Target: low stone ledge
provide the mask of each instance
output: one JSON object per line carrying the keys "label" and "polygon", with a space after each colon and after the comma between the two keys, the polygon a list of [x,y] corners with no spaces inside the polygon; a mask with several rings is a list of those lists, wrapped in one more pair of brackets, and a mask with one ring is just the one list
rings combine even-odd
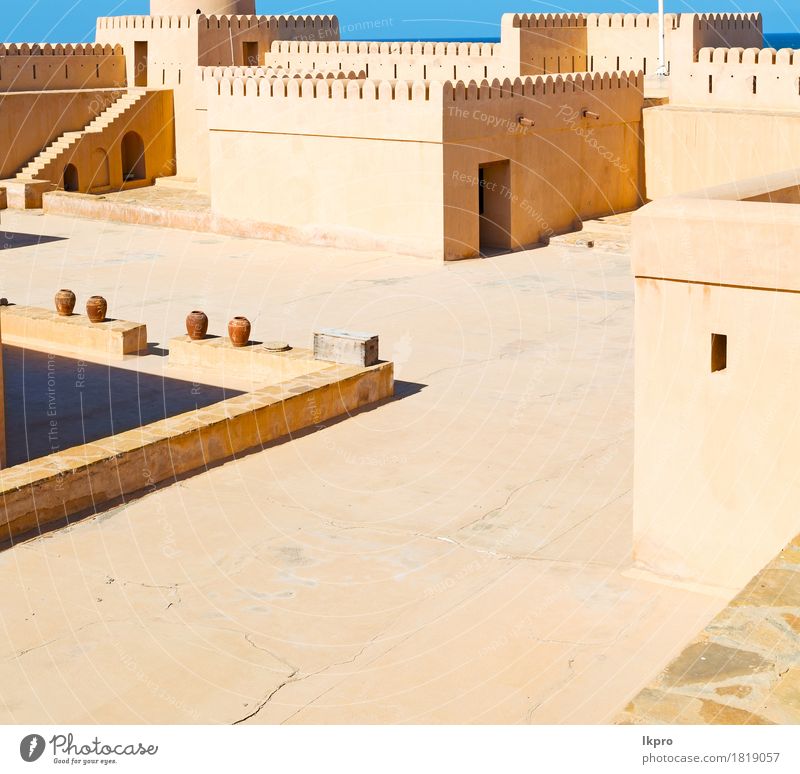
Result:
{"label": "low stone ledge", "polygon": [[5,188],[7,201],[6,206],[13,209],[41,209],[43,205],[43,195],[56,189],[55,185],[49,181],[8,179],[0,181],[0,187]]}
{"label": "low stone ledge", "polygon": [[230,375],[256,382],[279,383],[328,368],[330,363],[316,361],[311,350],[294,348],[283,352],[268,351],[261,342],[251,342],[247,347],[234,347],[227,337],[209,336],[202,340],[193,341],[187,335],[171,339],[169,343],[169,365],[197,371],[212,371],[221,375]]}
{"label": "low stone ledge", "polygon": [[144,351],[147,347],[147,326],[140,323],[110,319],[100,323],[93,323],[85,316],[75,314],[66,318],[44,308],[21,306],[2,306],[0,310],[2,317],[3,343],[15,346],[60,354],[79,354],[87,357],[118,358]]}
{"label": "low stone ledge", "polygon": [[77,513],[98,510],[101,505],[112,502],[220,461],[392,396],[394,391],[393,363],[385,362],[366,369],[349,366],[334,366],[209,406],[81,446],[71,448],[47,457],[0,471],[0,540],[11,540]]}

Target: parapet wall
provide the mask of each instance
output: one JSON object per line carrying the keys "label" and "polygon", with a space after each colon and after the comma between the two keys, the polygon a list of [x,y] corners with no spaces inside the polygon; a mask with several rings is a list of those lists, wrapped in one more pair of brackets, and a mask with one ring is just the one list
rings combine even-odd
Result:
{"label": "parapet wall", "polygon": [[670,83],[670,103],[678,106],[706,106],[756,109],[800,110],[800,50],[785,49],[729,48],[704,48],[699,52],[698,61],[677,75]]}
{"label": "parapet wall", "polygon": [[[654,73],[658,65],[659,46],[658,33],[659,29],[658,14],[598,14],[507,14],[502,17],[502,45],[510,62],[519,65],[521,74],[564,72],[579,70],[595,71],[641,69],[646,75]],[[735,14],[665,14],[665,50],[668,66],[681,67],[694,61],[699,50],[706,46],[763,46],[762,16],[755,13]]]}
{"label": "parapet wall", "polygon": [[739,589],[797,533],[796,504],[800,489],[795,461],[800,453],[800,438],[796,430],[799,412],[793,376],[800,370],[800,332],[794,322],[800,314],[800,276],[795,247],[800,234],[799,174],[797,169],[770,176],[759,170],[756,178],[650,203],[633,216],[632,262],[636,285],[634,556],[640,567],[677,580]]}
{"label": "parapet wall", "polygon": [[124,87],[126,83],[125,59],[122,47],[96,44],[57,45],[45,44],[22,44],[0,45],[0,92],[9,92]]}
{"label": "parapet wall", "polygon": [[501,16],[501,45],[507,65],[512,73],[524,76],[541,74],[585,71],[589,69],[587,59],[587,17],[583,14],[509,14]]}
{"label": "parapet wall", "polygon": [[364,71],[368,78],[381,79],[437,80],[458,79],[464,80],[515,76],[517,74],[503,57],[500,45],[491,43],[343,41],[339,42],[275,41],[265,59],[265,65],[275,68],[282,68],[289,72],[296,70],[341,70]]}
{"label": "parapet wall", "polygon": [[[443,141],[450,127],[465,125],[455,108],[481,105],[483,116],[491,114],[506,124],[511,120],[515,125],[518,112],[534,119],[540,111],[544,120],[552,121],[552,105],[562,105],[569,97],[577,95],[586,109],[600,110],[617,122],[638,120],[641,107],[642,75],[637,73],[576,74],[463,82],[350,79],[343,76],[267,77],[248,76],[241,70],[218,76],[213,68],[202,71],[200,78],[207,88],[212,128],[244,129],[301,134],[330,134],[371,138]],[[395,111],[403,109],[403,121],[397,122]],[[483,121],[482,133],[492,132],[492,127]],[[620,101],[619,92],[630,94],[628,102]],[[392,112],[374,108],[377,101]],[[302,108],[302,116],[292,108],[292,104]],[[281,101],[283,109],[275,109],[275,100]]]}

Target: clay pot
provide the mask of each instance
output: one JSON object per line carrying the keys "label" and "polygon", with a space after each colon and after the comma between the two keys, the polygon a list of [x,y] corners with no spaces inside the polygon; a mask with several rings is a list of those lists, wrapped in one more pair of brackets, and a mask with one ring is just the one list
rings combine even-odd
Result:
{"label": "clay pot", "polygon": [[245,347],[249,342],[251,330],[251,323],[246,317],[236,317],[228,323],[228,331],[231,342],[234,347]]}
{"label": "clay pot", "polygon": [[103,322],[106,318],[107,308],[107,301],[101,296],[93,296],[87,301],[86,308],[87,315],[92,323],[97,323]]}
{"label": "clay pot", "polygon": [[61,316],[69,316],[73,313],[76,303],[76,296],[71,290],[63,289],[57,292],[55,296],[55,305],[57,313]]}
{"label": "clay pot", "polygon": [[186,329],[191,340],[201,340],[205,338],[207,333],[209,322],[207,315],[201,311],[193,311],[186,317]]}

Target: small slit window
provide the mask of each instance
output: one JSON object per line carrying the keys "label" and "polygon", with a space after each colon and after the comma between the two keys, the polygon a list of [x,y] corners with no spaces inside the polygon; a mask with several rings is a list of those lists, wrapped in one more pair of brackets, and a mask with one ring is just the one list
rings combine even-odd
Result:
{"label": "small slit window", "polygon": [[727,335],[721,334],[711,333],[711,369],[712,373],[727,369]]}

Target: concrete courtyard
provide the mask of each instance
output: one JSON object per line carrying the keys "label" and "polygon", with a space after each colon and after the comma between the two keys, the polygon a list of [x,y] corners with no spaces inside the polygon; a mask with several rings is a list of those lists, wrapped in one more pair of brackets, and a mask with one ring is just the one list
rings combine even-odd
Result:
{"label": "concrete courtyard", "polygon": [[533,251],[452,264],[384,253],[349,251],[6,211],[0,236],[0,294],[17,303],[49,307],[58,288],[105,296],[114,317],[146,322],[155,348],[184,332],[183,319],[193,308],[207,311],[215,334],[237,313],[252,319],[254,337],[308,347],[314,329],[336,326],[380,334],[383,357],[396,364],[397,398],[370,410],[143,494],[125,505],[0,551],[0,583],[4,589],[0,630],[0,723],[607,723],[725,606],[725,594],[664,584],[630,569],[633,408],[633,282],[629,266],[627,217]]}

